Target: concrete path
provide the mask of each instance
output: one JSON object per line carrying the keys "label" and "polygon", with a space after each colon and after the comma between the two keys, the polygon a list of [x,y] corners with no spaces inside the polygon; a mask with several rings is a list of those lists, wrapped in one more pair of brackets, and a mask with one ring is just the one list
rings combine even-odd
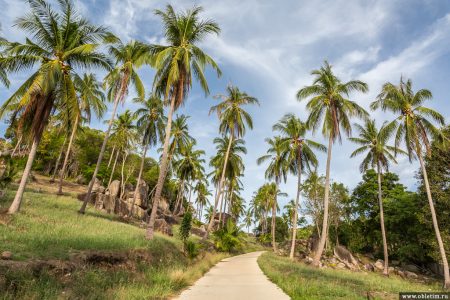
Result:
{"label": "concrete path", "polygon": [[264,275],[257,263],[257,258],[264,252],[254,252],[225,259],[215,266],[200,279],[191,287],[183,292],[177,299],[186,300],[219,300],[223,299],[230,300],[240,299],[249,300],[253,299],[264,300],[279,300],[290,299],[287,295]]}

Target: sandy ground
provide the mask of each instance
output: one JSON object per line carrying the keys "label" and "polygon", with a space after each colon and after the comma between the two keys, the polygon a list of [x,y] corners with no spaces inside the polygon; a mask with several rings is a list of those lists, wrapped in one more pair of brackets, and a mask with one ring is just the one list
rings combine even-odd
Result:
{"label": "sandy ground", "polygon": [[192,300],[190,299],[201,300],[205,299],[212,300],[216,300],[225,299],[229,300],[240,299],[249,300],[254,299],[263,300],[268,299],[275,300],[291,299],[287,295],[264,275],[257,263],[257,258],[264,252],[254,252],[225,259],[215,266],[191,287],[183,292],[177,299],[186,300]]}

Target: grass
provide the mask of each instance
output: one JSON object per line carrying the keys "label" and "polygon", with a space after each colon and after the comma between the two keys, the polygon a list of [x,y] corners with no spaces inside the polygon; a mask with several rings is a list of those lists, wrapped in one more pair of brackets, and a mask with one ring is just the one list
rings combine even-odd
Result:
{"label": "grass", "polygon": [[258,260],[259,265],[265,274],[287,294],[293,299],[323,300],[332,299],[368,299],[368,294],[375,299],[398,299],[398,292],[419,291],[441,291],[440,287],[438,283],[429,285],[411,282],[394,275],[387,278],[377,273],[354,272],[346,270],[322,269],[318,269],[299,262],[292,262],[289,258],[276,256],[274,253],[265,252]]}
{"label": "grass", "polygon": [[[136,226],[119,222],[116,217],[89,209],[87,215],[79,215],[77,211],[81,203],[70,196],[59,197],[46,193],[39,193],[28,190],[25,194],[21,212],[13,216],[0,215],[0,251],[12,251],[14,260],[49,259],[68,259],[71,253],[85,250],[108,251],[148,250],[151,257],[151,264],[135,263],[126,267],[85,265],[64,276],[45,271],[35,275],[31,270],[21,271],[10,271],[6,274],[0,274],[0,299],[166,299],[176,294],[193,283],[216,263],[228,255],[221,253],[207,253],[192,262],[184,256],[181,250],[182,243],[179,239],[158,234],[151,242],[144,239],[145,230]],[[12,199],[14,193],[9,193],[5,199],[0,201],[0,211],[7,207]]]}

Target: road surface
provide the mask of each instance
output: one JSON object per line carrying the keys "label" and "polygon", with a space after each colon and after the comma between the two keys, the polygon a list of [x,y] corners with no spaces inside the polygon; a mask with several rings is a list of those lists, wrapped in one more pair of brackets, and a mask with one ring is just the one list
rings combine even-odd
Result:
{"label": "road surface", "polygon": [[184,300],[219,300],[223,299],[230,300],[240,299],[249,300],[253,299],[264,300],[279,300],[290,299],[287,295],[264,275],[257,263],[257,258],[264,252],[254,252],[236,256],[222,260],[208,272],[191,287],[181,293],[177,299]]}

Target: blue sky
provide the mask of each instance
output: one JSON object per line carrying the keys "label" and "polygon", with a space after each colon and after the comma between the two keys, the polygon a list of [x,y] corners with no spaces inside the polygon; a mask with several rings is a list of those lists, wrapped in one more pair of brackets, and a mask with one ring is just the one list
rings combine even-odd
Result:
{"label": "blue sky", "polygon": [[[222,30],[221,36],[208,38],[200,45],[219,63],[224,75],[219,79],[212,73],[208,71],[211,95],[206,98],[196,83],[185,105],[177,113],[191,115],[189,122],[192,135],[197,138],[199,147],[205,150],[207,159],[214,154],[213,138],[217,136],[218,126],[216,116],[208,114],[209,109],[216,101],[213,96],[224,92],[227,85],[231,83],[259,99],[261,106],[248,108],[254,119],[255,130],[247,132],[245,138],[248,150],[245,160],[246,166],[243,194],[248,201],[252,194],[264,181],[264,166],[257,166],[256,159],[265,153],[266,145],[264,139],[273,135],[271,126],[286,113],[294,113],[304,120],[308,117],[304,105],[295,100],[295,94],[298,89],[311,83],[310,71],[319,67],[325,59],[333,65],[336,73],[344,80],[359,79],[369,83],[370,92],[364,95],[356,94],[350,97],[367,109],[378,93],[382,84],[388,81],[397,83],[401,75],[407,78],[412,78],[415,89],[428,88],[433,92],[434,98],[428,105],[438,110],[450,121],[450,2],[437,0],[376,1],[372,0],[350,1],[346,0],[330,1],[211,0],[197,1],[182,0],[170,3],[180,10],[196,4],[205,7],[204,17],[216,19]],[[167,2],[154,0],[77,0],[76,5],[80,11],[94,23],[106,25],[124,40],[137,39],[150,43],[164,43],[159,20],[153,13],[154,8],[163,8]],[[344,139],[343,143],[334,145],[331,177],[352,189],[361,179],[358,169],[360,159],[348,158],[355,146]],[[26,4],[19,0],[0,0],[0,18],[2,25],[2,35],[11,40],[23,40],[23,34],[12,27],[13,21],[27,10]],[[410,164],[403,157],[392,170],[400,175],[401,182],[415,190],[417,163]],[[11,77],[13,83],[10,90],[0,89],[1,103],[28,74],[17,74]],[[289,194],[289,198],[282,200],[281,205],[295,196],[295,180],[291,176],[281,189]],[[147,67],[140,71],[147,87],[151,87],[153,71]],[[380,126],[383,121],[392,119],[391,115],[379,112],[370,112]],[[319,154],[319,172],[324,173],[326,156]],[[97,128],[104,128],[103,123],[96,120],[91,125]],[[313,139],[326,143],[319,132]],[[134,108],[129,100],[121,109]],[[6,125],[1,125],[3,132]]]}

